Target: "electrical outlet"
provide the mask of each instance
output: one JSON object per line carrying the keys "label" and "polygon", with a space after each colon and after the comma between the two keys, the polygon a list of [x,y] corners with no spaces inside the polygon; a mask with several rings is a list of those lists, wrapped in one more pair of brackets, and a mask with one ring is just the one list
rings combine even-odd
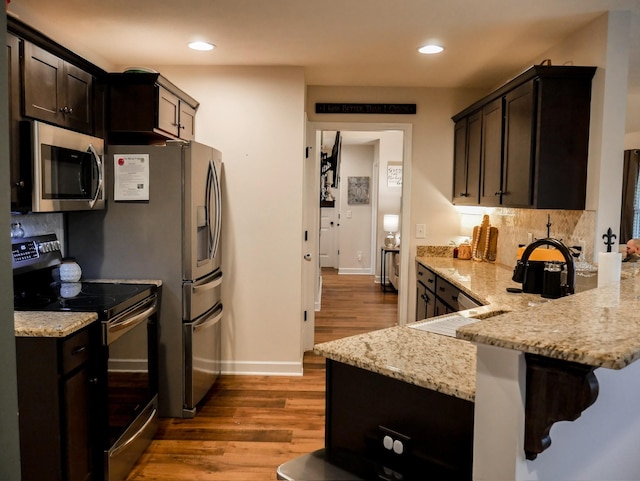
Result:
{"label": "electrical outlet", "polygon": [[358,261],[362,261],[363,257],[363,253],[362,251],[358,251],[357,254],[357,259]]}
{"label": "electrical outlet", "polygon": [[388,451],[392,452],[396,455],[401,456],[408,453],[411,439],[410,437],[390,429],[383,426],[379,426],[380,440],[384,449]]}

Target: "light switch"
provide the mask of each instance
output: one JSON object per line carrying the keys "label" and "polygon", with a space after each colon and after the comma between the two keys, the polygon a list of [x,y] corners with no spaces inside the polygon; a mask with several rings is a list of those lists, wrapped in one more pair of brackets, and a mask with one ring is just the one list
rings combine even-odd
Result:
{"label": "light switch", "polygon": [[352,218],[352,212],[351,210],[347,210],[346,213],[346,217],[348,218]]}
{"label": "light switch", "polygon": [[416,238],[425,238],[426,232],[426,225],[424,224],[416,224]]}

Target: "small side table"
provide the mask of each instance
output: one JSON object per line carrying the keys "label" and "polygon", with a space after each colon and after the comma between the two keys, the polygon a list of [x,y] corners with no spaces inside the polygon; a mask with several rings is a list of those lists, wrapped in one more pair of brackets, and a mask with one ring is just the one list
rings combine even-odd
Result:
{"label": "small side table", "polygon": [[390,247],[383,246],[381,249],[381,262],[380,271],[381,269],[380,282],[381,288],[383,292],[387,292],[389,290],[396,291],[392,284],[388,282],[386,270],[386,260],[387,254],[392,253],[398,253],[400,249],[397,247]]}

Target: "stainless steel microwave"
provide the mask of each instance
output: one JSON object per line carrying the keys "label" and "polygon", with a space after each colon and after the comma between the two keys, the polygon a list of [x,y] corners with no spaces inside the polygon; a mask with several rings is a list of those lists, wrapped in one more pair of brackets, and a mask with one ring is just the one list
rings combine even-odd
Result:
{"label": "stainless steel microwave", "polygon": [[31,212],[55,212],[100,209],[105,208],[104,140],[84,134],[36,121],[30,121],[27,126],[31,155],[31,181],[32,189]]}

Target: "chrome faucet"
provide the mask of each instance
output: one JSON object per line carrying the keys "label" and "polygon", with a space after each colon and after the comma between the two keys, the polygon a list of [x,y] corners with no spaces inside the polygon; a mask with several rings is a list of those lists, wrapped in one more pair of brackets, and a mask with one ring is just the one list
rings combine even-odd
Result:
{"label": "chrome faucet", "polygon": [[523,283],[526,276],[526,271],[529,265],[528,259],[533,251],[538,247],[545,245],[552,246],[559,250],[565,260],[567,268],[567,281],[563,288],[563,295],[575,294],[576,273],[575,264],[571,253],[568,247],[558,240],[553,238],[544,238],[533,242],[527,246],[523,253],[521,258],[518,262],[512,278],[513,281]]}

